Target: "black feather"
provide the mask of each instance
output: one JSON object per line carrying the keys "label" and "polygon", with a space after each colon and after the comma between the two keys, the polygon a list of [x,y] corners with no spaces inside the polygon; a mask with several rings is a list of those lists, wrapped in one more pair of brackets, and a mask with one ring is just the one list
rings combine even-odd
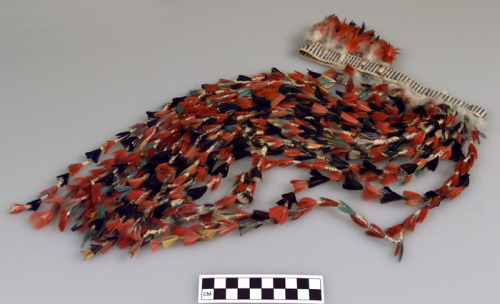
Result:
{"label": "black feather", "polygon": [[272,67],[271,72],[274,73],[278,73],[284,75],[286,75],[284,73],[279,70],[275,67]]}
{"label": "black feather", "polygon": [[35,200],[34,200],[26,204],[30,206],[29,209],[33,211],[37,211],[39,208],[42,202],[42,200],[41,199],[37,199]]}
{"label": "black feather", "polygon": [[192,200],[196,200],[202,197],[208,189],[206,185],[204,185],[199,187],[193,188],[191,188],[186,191],[188,197],[189,196]]}
{"label": "black feather", "polygon": [[149,119],[146,123],[146,124],[148,127],[152,127],[152,126],[156,125],[159,119],[157,118],[153,119]]}
{"label": "black feather", "polygon": [[229,167],[228,163],[223,163],[212,172],[212,175],[216,175],[221,174],[224,179],[226,177],[228,173]]}
{"label": "black feather", "polygon": [[451,144],[452,150],[452,154],[450,158],[452,161],[457,162],[458,162],[464,159],[465,157],[462,151],[461,145],[454,139],[453,139]]}
{"label": "black feather", "polygon": [[321,76],[321,74],[316,72],[314,72],[310,70],[308,70],[308,74],[313,77],[316,78],[322,77]]}
{"label": "black feather", "polygon": [[114,174],[112,173],[108,173],[96,182],[101,183],[104,185],[109,186],[113,183],[114,179]]}
{"label": "black feather", "polygon": [[247,140],[243,137],[239,136],[230,141],[229,144],[230,145],[233,147],[233,150],[243,150],[247,148],[249,146]]}
{"label": "black feather", "polygon": [[115,136],[118,138],[126,137],[130,136],[131,132],[129,131],[124,131],[126,132],[117,133]]}
{"label": "black feather", "polygon": [[321,174],[319,171],[315,170],[311,170],[310,173],[311,176],[308,184],[309,188],[312,188],[329,181],[330,179],[327,177]]}
{"label": "black feather", "polygon": [[268,212],[260,210],[254,210],[252,214],[252,219],[258,221],[264,221],[270,218]]}
{"label": "black feather", "polygon": [[55,178],[59,179],[59,178],[63,179],[63,183],[62,181],[61,187],[63,187],[68,184],[69,178],[70,177],[69,173],[65,173],[65,174],[60,175]]}
{"label": "black feather", "polygon": [[98,163],[98,160],[101,154],[102,149],[95,149],[95,150],[88,152],[85,153],[85,155],[87,158],[88,159],[94,162],[94,163]]}
{"label": "black feather", "polygon": [[111,166],[115,168],[116,168],[118,172],[119,173],[123,173],[128,166],[128,164],[122,163],[120,164],[115,164]]}
{"label": "black feather", "polygon": [[258,106],[262,111],[262,109],[266,109],[270,107],[270,101],[262,97],[260,97],[254,94],[252,94],[252,100],[256,106]]}
{"label": "black feather", "polygon": [[163,213],[167,208],[171,207],[171,204],[169,203],[165,203],[161,205],[156,207],[153,212],[153,217],[158,218],[158,219],[163,217]]}
{"label": "black feather", "polygon": [[138,137],[132,136],[130,138],[130,136],[120,140],[120,142],[129,152],[133,151],[140,141]]}
{"label": "black feather", "polygon": [[186,96],[181,96],[183,97],[179,97],[173,98],[172,103],[175,106],[177,106],[177,104],[185,100]]}
{"label": "black feather", "polygon": [[433,198],[439,195],[435,192],[433,191],[429,191],[427,192],[423,195],[429,198]]}
{"label": "black feather", "polygon": [[217,110],[221,113],[227,113],[232,114],[239,109],[238,105],[233,103],[222,103],[217,106]]}
{"label": "black feather", "polygon": [[146,113],[149,119],[157,118],[155,116],[156,112],[150,111],[146,111]]}
{"label": "black feather", "polygon": [[346,176],[345,181],[342,186],[343,186],[344,189],[349,190],[361,190],[363,189],[363,185],[360,183],[356,177],[353,172],[349,171]]}
{"label": "black feather", "polygon": [[237,81],[252,81],[252,78],[244,75],[240,75],[237,77]]}
{"label": "black feather", "polygon": [[208,157],[206,163],[207,168],[207,172],[210,174],[213,174],[213,169],[217,162],[216,154],[214,153],[210,153]]}
{"label": "black feather", "polygon": [[[137,205],[135,204],[124,203],[119,207],[114,210],[121,216],[123,216],[127,218],[131,218],[137,211]],[[162,206],[160,206],[155,209],[157,209]]]}
{"label": "black feather", "polygon": [[349,165],[349,163],[344,160],[333,154],[332,153],[331,160],[331,164],[335,167],[340,170],[347,168]]}
{"label": "black feather", "polygon": [[326,99],[323,94],[319,86],[316,86],[315,93],[315,97],[320,101],[322,102],[319,102],[323,104],[325,101],[326,103]]}
{"label": "black feather", "polygon": [[367,159],[363,160],[363,167],[364,171],[372,172],[373,173],[377,175],[379,175],[383,173],[383,170],[377,169],[377,167],[367,160],[365,160]]}
{"label": "black feather", "polygon": [[154,195],[160,191],[162,186],[163,186],[163,183],[159,181],[155,174],[156,173],[152,173],[148,178],[142,185],[143,188],[150,190],[152,195]]}
{"label": "black feather", "polygon": [[249,173],[252,180],[255,181],[261,181],[262,179],[262,174],[258,167],[253,167],[250,171]]}
{"label": "black feather", "polygon": [[151,160],[154,162],[163,163],[165,163],[169,161],[172,155],[171,156],[170,151],[161,151],[163,152],[159,152],[154,155]]}
{"label": "black feather", "polygon": [[289,209],[293,204],[295,204],[297,203],[296,196],[294,192],[290,192],[288,193],[282,194],[283,201],[284,199],[288,206]]}
{"label": "black feather", "polygon": [[104,219],[97,219],[92,222],[91,221],[90,227],[92,227],[93,226],[95,231],[100,231],[104,224]]}
{"label": "black feather", "polygon": [[380,202],[382,204],[383,204],[394,201],[401,200],[404,198],[400,195],[392,191],[388,186],[384,186],[381,191],[385,194],[381,197]]}
{"label": "black feather", "polygon": [[404,170],[407,174],[413,174],[418,167],[418,164],[412,163],[406,163],[408,164],[404,164],[400,165],[400,168]]}
{"label": "black feather", "polygon": [[428,169],[432,171],[435,171],[438,165],[439,161],[439,157],[435,157],[435,158],[428,162],[426,162],[428,163],[424,166]]}
{"label": "black feather", "polygon": [[462,187],[466,188],[469,184],[469,176],[471,176],[467,173],[463,174],[464,175],[459,176],[459,180],[457,186],[458,187]]}
{"label": "black feather", "polygon": [[[251,156],[251,153],[249,151],[243,150],[237,150],[232,152],[235,159],[236,160]],[[267,153],[270,155],[273,155],[271,154]]]}

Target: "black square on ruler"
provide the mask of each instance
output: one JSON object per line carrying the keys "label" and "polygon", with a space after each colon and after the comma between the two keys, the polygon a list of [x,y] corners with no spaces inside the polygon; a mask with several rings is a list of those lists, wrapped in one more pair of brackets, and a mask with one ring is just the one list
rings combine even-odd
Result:
{"label": "black square on ruler", "polygon": [[238,288],[238,278],[227,278],[226,281],[226,288]]}
{"label": "black square on ruler", "polygon": [[261,288],[262,286],[262,279],[260,278],[250,278],[250,288]]}
{"label": "black square on ruler", "polygon": [[297,281],[297,288],[300,289],[308,289],[309,287],[309,279],[305,278],[298,278]]}
{"label": "black square on ruler", "polygon": [[298,298],[298,293],[297,289],[287,289],[285,290],[286,300],[297,300]]}
{"label": "black square on ruler", "polygon": [[310,300],[322,300],[321,295],[321,290],[315,289],[311,289],[310,291],[309,289],[309,294]]}
{"label": "black square on ruler", "polygon": [[214,278],[203,278],[202,281],[202,289],[213,289],[214,287]]}
{"label": "black square on ruler", "polygon": [[274,299],[274,289],[267,288],[263,288],[262,291],[262,299]]}
{"label": "black square on ruler", "polygon": [[273,281],[274,288],[280,288],[284,289],[285,287],[285,278],[274,278]]}
{"label": "black square on ruler", "polygon": [[226,299],[226,289],[214,289],[214,299]]}
{"label": "black square on ruler", "polygon": [[238,289],[238,299],[250,299],[250,289],[244,288],[242,289]]}

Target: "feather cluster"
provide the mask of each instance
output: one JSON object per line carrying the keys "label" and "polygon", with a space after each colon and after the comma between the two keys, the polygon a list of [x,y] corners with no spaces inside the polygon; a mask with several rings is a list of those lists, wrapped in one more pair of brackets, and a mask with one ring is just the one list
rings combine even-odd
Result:
{"label": "feather cluster", "polygon": [[[351,67],[347,65],[346,70],[285,74],[276,69],[251,77],[241,75],[235,80],[222,79],[169,102],[157,111],[147,112],[147,119],[118,134],[98,148],[86,153],[84,161],[69,166],[67,171],[57,177],[57,184],[41,192],[38,198],[26,204],[15,204],[10,213],[32,211],[30,222],[36,230],[57,221],[61,232],[71,220],[73,230],[81,233],[91,246],[82,252],[86,259],[98,253],[104,253],[114,245],[128,249],[132,256],[143,246],[148,245],[154,251],[179,243],[190,245],[238,230],[243,234],[264,224],[282,224],[299,218],[319,207],[335,208],[345,214],[369,236],[384,239],[396,244],[396,256],[402,257],[404,237],[426,218],[429,212],[443,201],[453,199],[469,185],[469,171],[478,155],[475,145],[482,133],[468,124],[469,117],[445,104],[435,104],[431,98],[417,105],[405,88],[367,82],[356,87]],[[384,229],[369,221],[344,202],[326,198],[296,197],[297,193],[327,183],[340,183],[346,191],[359,191],[363,200],[379,200],[381,204],[398,203],[410,205],[411,211],[404,221]],[[368,31],[331,16],[313,28],[312,35],[319,39],[329,39],[355,53],[378,54],[376,50],[384,49],[379,59],[389,64],[395,51]],[[265,179],[263,172],[290,165],[309,171],[309,179],[292,179],[290,190],[271,208],[264,210],[250,208],[257,185]],[[407,184],[412,179],[435,169],[444,159],[455,162],[454,170],[442,185],[421,194],[408,191],[398,193],[389,187],[395,184]],[[251,169],[234,177],[232,190],[217,202],[197,203],[208,191],[215,191],[226,177],[232,163],[244,158],[251,158]],[[84,174],[82,168],[92,164],[96,165]],[[404,160],[399,166],[391,161]]]}
{"label": "feather cluster", "polygon": [[340,52],[354,55],[365,58],[370,61],[386,65],[390,65],[393,61],[398,53],[399,49],[395,48],[386,41],[381,39],[375,35],[375,31],[366,29],[365,24],[360,27],[352,21],[348,23],[345,18],[342,22],[336,15],[330,15],[321,22],[314,25],[307,34],[307,38],[313,41],[322,43],[326,48],[339,51]]}

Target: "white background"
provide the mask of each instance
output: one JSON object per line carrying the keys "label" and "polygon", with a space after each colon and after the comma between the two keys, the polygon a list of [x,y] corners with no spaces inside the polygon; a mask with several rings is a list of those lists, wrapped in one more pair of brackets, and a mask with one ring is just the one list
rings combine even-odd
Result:
{"label": "white background", "polygon": [[[315,274],[324,276],[326,303],[500,303],[498,284],[500,278],[499,163],[500,140],[498,87],[499,77],[498,50],[500,45],[498,36],[500,1],[265,1],[0,1],[0,246],[0,303],[196,303],[198,275],[212,273],[254,273]],[[316,211],[298,221],[279,226],[263,227],[240,238],[237,233],[189,247],[177,246],[152,254],[147,247],[130,260],[127,252],[115,248],[86,262],[82,261],[80,251],[81,235],[67,231],[60,234],[55,224],[35,233],[28,224],[28,214],[8,215],[11,203],[24,203],[35,198],[38,192],[52,185],[68,164],[82,161],[84,152],[91,150],[134,123],[144,121],[146,110],[155,110],[164,103],[204,83],[214,83],[220,78],[236,78],[238,74],[255,75],[274,66],[285,72],[325,69],[299,57],[296,51],[307,28],[332,13],[360,23],[364,21],[382,37],[403,50],[393,66],[422,84],[484,107],[489,111],[484,132],[490,137],[478,147],[479,158],[471,173],[471,186],[453,201],[445,201],[405,240],[405,256],[399,265],[392,256],[394,248],[388,243],[367,237],[345,217],[331,210]],[[316,198],[323,195],[336,199],[343,198],[369,219],[384,227],[399,223],[408,212],[405,206],[360,201],[358,194],[347,193],[332,183],[303,194]],[[264,184],[257,187],[255,208],[267,209],[291,188],[287,181],[305,176],[303,172],[276,169],[264,174]],[[450,164],[434,174],[429,172],[410,188],[425,191],[439,186],[450,174]]]}

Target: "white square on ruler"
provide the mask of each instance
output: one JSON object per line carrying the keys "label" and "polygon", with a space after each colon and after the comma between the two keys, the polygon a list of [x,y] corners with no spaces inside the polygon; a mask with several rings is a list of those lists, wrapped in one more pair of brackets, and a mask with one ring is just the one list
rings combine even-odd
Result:
{"label": "white square on ruler", "polygon": [[309,279],[309,289],[321,289],[321,286],[320,279],[311,279],[313,278]]}
{"label": "white square on ruler", "polygon": [[297,288],[297,279],[295,278],[286,278],[285,281],[285,287],[288,289]]}
{"label": "white square on ruler", "polygon": [[250,279],[248,278],[238,278],[238,288],[249,288],[250,286]]}
{"label": "white square on ruler", "polygon": [[214,281],[214,288],[225,288],[226,286],[226,278],[215,278]]}
{"label": "white square on ruler", "polygon": [[273,282],[273,278],[262,278],[262,288],[273,288],[274,286]]}
{"label": "white square on ruler", "polygon": [[229,288],[231,289],[226,289],[226,299],[229,300],[233,300],[238,299],[238,291],[237,289]]}
{"label": "white square on ruler", "polygon": [[285,289],[275,289],[274,292],[274,299],[277,300],[282,300],[286,299],[286,296]]}
{"label": "white square on ruler", "polygon": [[309,290],[307,289],[298,289],[298,300],[309,300]]}
{"label": "white square on ruler", "polygon": [[251,288],[250,291],[250,299],[253,300],[261,300],[262,298],[262,291],[261,289],[257,289]]}

